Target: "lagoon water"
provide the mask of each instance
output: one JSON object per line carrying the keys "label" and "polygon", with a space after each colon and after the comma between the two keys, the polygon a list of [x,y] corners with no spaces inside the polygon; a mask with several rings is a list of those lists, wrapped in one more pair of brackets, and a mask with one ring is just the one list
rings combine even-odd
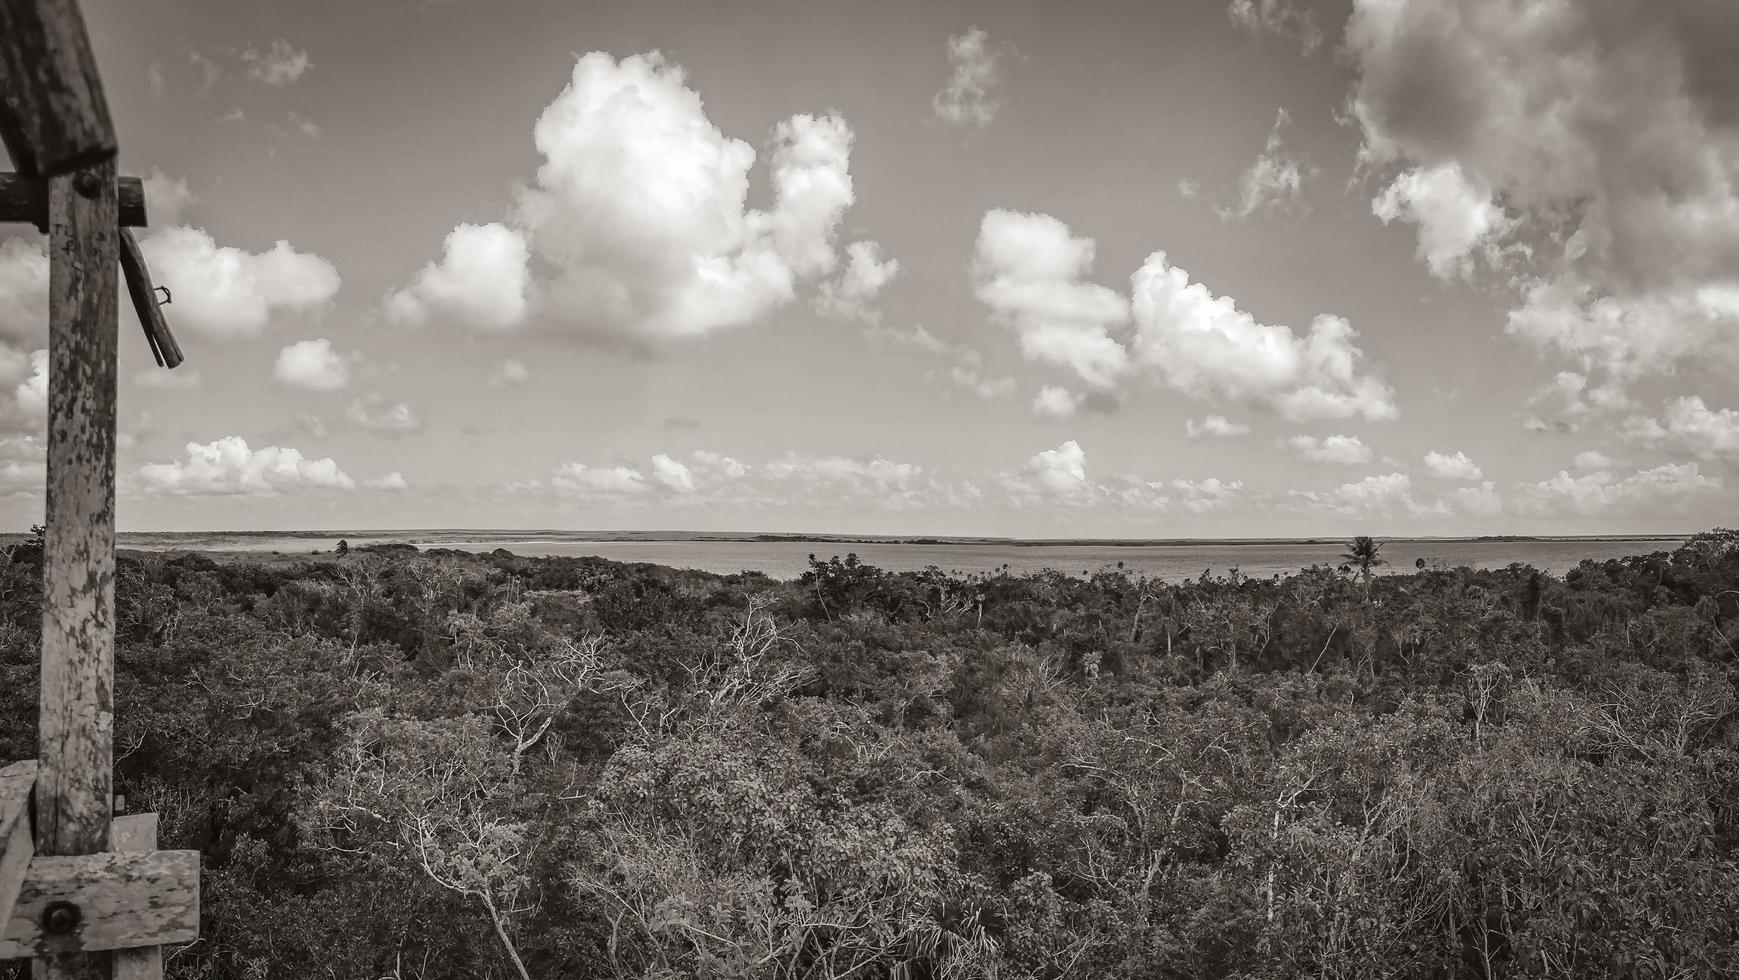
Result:
{"label": "lagoon water", "polygon": [[[863,562],[891,570],[919,570],[929,566],[965,573],[994,571],[1005,565],[1015,574],[1049,568],[1077,576],[1121,563],[1132,572],[1174,581],[1198,577],[1205,571],[1221,576],[1234,568],[1253,578],[1289,574],[1314,564],[1339,564],[1341,542],[1201,542],[1147,545],[991,543],[862,543],[774,540],[593,540],[546,533],[515,537],[511,532],[467,537],[450,532],[442,534],[410,533],[356,534],[347,539],[354,546],[382,540],[483,552],[501,548],[523,556],[598,556],[623,562],[645,562],[726,574],[753,569],[784,580],[803,574],[810,554],[823,558],[855,552]],[[1680,541],[1653,539],[1529,540],[1396,540],[1385,543],[1381,553],[1389,564],[1378,571],[1411,572],[1420,557],[1432,565],[1493,568],[1521,562],[1560,576],[1584,559],[1599,560],[1674,549]],[[334,548],[338,535],[250,536],[198,542],[122,541],[122,548],[279,551],[287,555]]]}

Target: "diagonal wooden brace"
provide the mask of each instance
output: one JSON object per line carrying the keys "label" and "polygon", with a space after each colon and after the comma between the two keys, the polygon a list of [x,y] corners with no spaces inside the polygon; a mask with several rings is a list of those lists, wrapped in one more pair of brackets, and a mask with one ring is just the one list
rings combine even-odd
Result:
{"label": "diagonal wooden brace", "polygon": [[146,840],[154,844],[156,815],[144,814],[116,818],[111,839],[117,851],[90,855],[50,856],[33,854],[26,803],[37,772],[34,761],[0,768],[0,838],[5,844],[0,859],[0,960],[79,952],[138,949],[195,940],[199,924],[199,852],[187,851],[130,850]]}

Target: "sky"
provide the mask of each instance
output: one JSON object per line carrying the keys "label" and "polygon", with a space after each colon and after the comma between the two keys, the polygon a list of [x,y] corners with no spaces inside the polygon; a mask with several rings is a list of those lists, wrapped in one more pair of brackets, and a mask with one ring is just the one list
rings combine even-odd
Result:
{"label": "sky", "polygon": [[[1180,0],[1170,3],[566,0],[85,0],[83,7],[120,136],[122,172],[146,178],[151,224],[140,240],[188,362],[172,372],[154,366],[130,310],[122,313],[118,522],[123,531],[470,527],[1146,537],[1670,533],[1734,524],[1739,465],[1739,203],[1739,6],[1725,0]],[[47,258],[41,235],[0,228],[0,526],[23,527],[42,514]]]}

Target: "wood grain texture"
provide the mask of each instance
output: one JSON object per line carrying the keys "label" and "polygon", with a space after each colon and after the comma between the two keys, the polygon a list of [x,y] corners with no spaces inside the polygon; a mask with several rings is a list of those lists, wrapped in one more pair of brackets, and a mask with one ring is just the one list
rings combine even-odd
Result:
{"label": "wood grain texture", "polygon": [[[50,310],[47,475],[38,774],[35,796],[37,857],[95,854],[108,848],[111,821],[113,698],[115,403],[116,393],[118,239],[115,164],[111,160],[86,169],[89,197],[75,188],[81,174],[50,177]],[[55,957],[37,964],[37,976],[56,979],[109,976],[109,956]]]}
{"label": "wood grain texture", "polygon": [[142,253],[131,231],[123,228],[119,237],[121,267],[130,298],[143,328],[148,344],[159,366],[172,369],[180,365],[184,359],[155,295],[152,279]]}
{"label": "wood grain texture", "polygon": [[[115,817],[111,832],[111,850],[120,853],[147,853],[158,849],[158,815],[153,813]],[[113,955],[113,980],[161,980],[163,973],[162,946],[147,946],[133,949],[117,950]],[[197,902],[198,896],[196,891],[194,922],[197,929]],[[194,883],[197,890],[198,880],[196,871]]]}
{"label": "wood grain texture", "polygon": [[[33,858],[15,907],[0,933],[0,959],[110,951],[197,939],[199,918],[199,852],[180,850]],[[50,935],[42,929],[43,913],[51,902],[73,902],[81,911],[78,927],[66,935]]]}
{"label": "wood grain texture", "polygon": [[[12,118],[13,138],[27,147],[36,172],[52,177],[115,158],[116,136],[81,13],[76,0],[0,0],[0,91]],[[20,170],[30,170],[14,160]]]}
{"label": "wood grain texture", "polygon": [[29,760],[0,768],[0,922],[6,921],[22,883],[34,850],[27,808],[36,773],[36,762]]}
{"label": "wood grain texture", "polygon": [[[46,179],[19,173],[0,173],[0,222],[29,223],[46,233],[48,220],[48,192]],[[123,227],[145,227],[148,222],[147,204],[141,178],[125,176],[118,180],[119,204],[119,224]]]}

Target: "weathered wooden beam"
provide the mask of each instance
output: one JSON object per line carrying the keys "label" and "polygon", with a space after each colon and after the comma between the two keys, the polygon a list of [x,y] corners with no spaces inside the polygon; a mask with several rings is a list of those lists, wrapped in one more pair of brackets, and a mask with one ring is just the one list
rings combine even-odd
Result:
{"label": "weathered wooden beam", "polygon": [[24,878],[29,861],[34,852],[28,812],[29,799],[36,775],[36,763],[32,759],[0,768],[0,922],[6,921]]}
{"label": "weathered wooden beam", "polygon": [[[13,119],[14,138],[25,148],[35,171],[45,176],[56,176],[115,158],[117,148],[115,132],[81,12],[75,0],[0,0],[0,91]],[[15,158],[14,165],[23,170],[31,170]]]}
{"label": "weathered wooden beam", "polygon": [[131,231],[124,228],[120,234],[119,243],[121,266],[130,297],[154,357],[160,366],[172,369],[180,365],[184,358],[158,302],[151,278],[142,253]]}
{"label": "weathered wooden beam", "polygon": [[[33,857],[14,910],[0,933],[0,959],[32,957],[62,958],[70,954],[117,950],[191,941],[198,936],[199,906],[199,854],[195,850]],[[48,927],[50,906],[65,902],[78,910],[68,930],[56,933]]]}
{"label": "weathered wooden beam", "polygon": [[[156,851],[158,843],[158,817],[156,812],[115,817],[111,833],[111,850],[122,853],[146,853]],[[163,954],[160,944],[116,951],[113,955],[113,980],[161,980],[163,973]],[[198,876],[196,868],[194,879],[195,890],[193,920],[196,931],[198,922],[197,901]]]}
{"label": "weathered wooden beam", "polygon": [[[0,222],[28,222],[46,234],[49,210],[47,183],[45,179],[20,173],[0,173]],[[119,200],[119,224],[123,227],[145,227],[148,217],[142,179],[135,177],[121,177],[118,182]]]}
{"label": "weathered wooden beam", "polygon": [[[46,504],[38,772],[35,794],[37,858],[96,854],[109,847],[112,800],[115,425],[116,419],[118,237],[115,168],[113,160],[50,179],[50,313]],[[48,980],[109,976],[109,956],[54,956],[38,965],[38,976]]]}

